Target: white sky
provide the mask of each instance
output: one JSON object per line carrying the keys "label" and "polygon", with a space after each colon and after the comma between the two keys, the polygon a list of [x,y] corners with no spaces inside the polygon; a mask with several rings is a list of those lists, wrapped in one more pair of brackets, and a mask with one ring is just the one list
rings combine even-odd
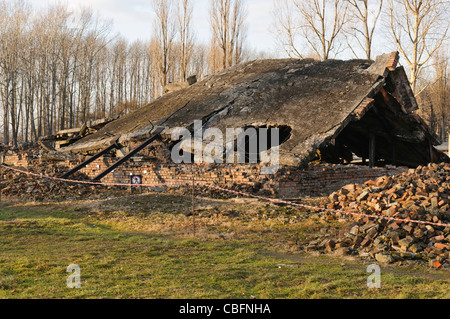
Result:
{"label": "white sky", "polygon": [[[146,40],[150,39],[152,30],[153,13],[151,5],[151,0],[69,0],[71,1],[61,1],[68,4],[69,8],[75,10],[84,6],[90,7],[103,18],[113,20],[113,27],[114,33],[118,32],[124,37],[132,41],[138,39]],[[269,29],[272,23],[272,17],[271,13],[273,5],[273,0],[247,0],[248,15],[246,21],[248,30],[247,35],[247,42],[250,48],[272,52],[275,50],[275,43],[272,35]],[[197,42],[209,43],[209,14],[210,0],[194,0],[193,25],[196,31]],[[54,4],[57,0],[28,0],[34,8],[39,8],[44,7],[49,4]]]}

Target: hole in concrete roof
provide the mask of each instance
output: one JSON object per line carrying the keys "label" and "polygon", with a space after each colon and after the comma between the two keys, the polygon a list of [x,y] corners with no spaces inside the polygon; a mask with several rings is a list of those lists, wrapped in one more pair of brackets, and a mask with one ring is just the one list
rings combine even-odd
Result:
{"label": "hole in concrete roof", "polygon": [[[248,132],[245,137],[245,163],[250,163],[261,162],[261,151],[264,151],[267,146],[268,151],[269,150],[276,146],[280,146],[288,140],[291,136],[292,127],[285,125],[279,125],[275,126],[271,125],[264,125],[260,126],[247,126],[244,131]],[[276,136],[272,137],[273,129],[278,129],[278,139],[276,139]],[[276,142],[272,141],[272,139],[277,140]],[[247,129],[255,129],[250,131]]]}
{"label": "hole in concrete roof", "polygon": [[[288,141],[291,136],[292,127],[285,125],[264,125],[260,126],[248,126],[244,128],[243,135],[235,138],[233,148],[235,153],[234,162],[237,163],[259,163],[263,161],[261,157],[261,152],[268,150],[270,151],[273,147],[280,146],[287,141]],[[184,156],[192,162],[195,162],[193,150],[183,149],[182,148],[176,151],[180,152],[180,156]],[[223,162],[227,162],[227,149],[225,144],[223,148],[224,153],[222,158]],[[171,153],[172,150],[180,141],[174,141],[170,146]],[[278,138],[271,134],[276,134],[272,129],[278,129]],[[224,137],[224,142],[226,142],[225,135]],[[244,143],[239,139],[243,138],[243,142]],[[244,160],[242,160],[242,156],[244,156]]]}

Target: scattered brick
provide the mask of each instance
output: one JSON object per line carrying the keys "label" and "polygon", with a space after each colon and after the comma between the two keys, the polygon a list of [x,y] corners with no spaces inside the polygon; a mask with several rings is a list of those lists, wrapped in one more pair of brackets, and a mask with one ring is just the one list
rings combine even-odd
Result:
{"label": "scattered brick", "polygon": [[[447,175],[450,170],[450,164],[445,163],[433,164],[410,169],[396,176],[384,176],[364,182],[362,186],[351,184],[329,195],[327,207],[337,210],[348,211],[354,209],[368,215],[388,216],[408,220],[424,221],[442,224],[450,224],[449,200],[450,196],[450,183]],[[389,263],[406,259],[423,260],[429,260],[435,269],[450,263],[449,255],[450,249],[450,227],[409,222],[396,221],[381,219],[360,218],[355,216],[357,225],[353,224],[343,231],[335,242],[336,247],[340,246],[341,242],[350,240],[353,253],[370,258]],[[437,255],[441,260],[435,260]]]}

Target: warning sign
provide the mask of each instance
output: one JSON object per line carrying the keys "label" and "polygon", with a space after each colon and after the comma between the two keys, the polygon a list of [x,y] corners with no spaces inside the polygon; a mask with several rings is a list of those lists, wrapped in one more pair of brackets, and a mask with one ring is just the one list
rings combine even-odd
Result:
{"label": "warning sign", "polygon": [[141,185],[142,183],[142,176],[140,175],[132,175],[131,178],[131,184],[136,185]]}

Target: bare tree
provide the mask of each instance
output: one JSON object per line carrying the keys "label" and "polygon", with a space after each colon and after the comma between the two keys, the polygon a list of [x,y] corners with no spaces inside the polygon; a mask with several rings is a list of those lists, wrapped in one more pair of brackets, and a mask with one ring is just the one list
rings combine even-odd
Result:
{"label": "bare tree", "polygon": [[347,6],[344,0],[308,0],[304,1],[300,0],[295,0],[294,2],[297,9],[302,18],[304,35],[307,42],[311,49],[319,56],[321,60],[327,60],[332,54],[337,55],[340,49],[335,46],[338,42],[338,37],[343,29],[343,27],[347,20]]}
{"label": "bare tree", "polygon": [[22,106],[23,101],[21,87],[22,80],[21,76],[22,66],[22,58],[26,52],[25,45],[26,47],[25,35],[27,31],[29,18],[31,12],[24,2],[20,1],[13,4],[5,2],[0,3],[0,84],[2,89],[0,92],[3,104],[4,134],[4,143],[9,143],[11,136],[13,146],[17,146],[18,140],[19,127],[21,122]]}
{"label": "bare tree", "polygon": [[173,42],[176,32],[176,27],[173,15],[173,0],[153,0],[153,8],[156,16],[154,24],[156,31],[156,42],[159,53],[157,56],[161,76],[160,81],[162,87],[168,84],[168,78],[170,66],[171,64],[169,60],[173,49]]}
{"label": "bare tree", "polygon": [[195,74],[197,75],[197,79],[200,79],[207,74],[208,70],[208,48],[206,45],[200,44],[195,44],[193,49],[192,58],[189,65],[190,72],[191,74]]}
{"label": "bare tree", "polygon": [[192,21],[193,7],[192,0],[180,0],[177,10],[177,23],[179,39],[179,64],[180,74],[181,80],[186,81],[188,74],[188,67],[192,54],[194,43],[192,28]]}
{"label": "bare tree", "polygon": [[[242,0],[211,0],[210,18],[210,24],[213,36],[212,45],[217,46],[220,50],[220,58],[223,69],[241,62],[246,29],[245,24],[245,20],[247,13],[246,9]],[[216,50],[214,47],[210,50],[216,55]]]}
{"label": "bare tree", "polygon": [[389,23],[391,34],[396,45],[409,67],[410,73],[410,81],[413,91],[418,95],[418,79],[424,66],[433,56],[447,38],[450,21],[448,15],[448,1],[442,0],[388,0],[389,6]]}
{"label": "bare tree", "polygon": [[321,60],[325,60],[340,53],[340,43],[339,38],[348,19],[348,3],[344,0],[292,0],[281,5],[275,6],[275,14],[278,33],[285,39],[281,41],[285,51],[298,57],[302,58],[304,55],[304,50],[298,49],[298,40],[297,38],[300,34],[306,42],[306,44]]}
{"label": "bare tree", "polygon": [[8,39],[9,25],[8,21],[12,20],[12,10],[7,2],[4,0],[0,3],[0,72],[0,95],[3,108],[3,141],[5,144],[9,144],[10,135],[9,134],[9,97],[11,78],[9,69],[10,65],[8,59],[8,53],[9,43]]}
{"label": "bare tree", "polygon": [[295,14],[292,0],[274,0],[274,8],[273,12],[274,16],[274,28],[273,28],[276,41],[277,41],[284,52],[290,57],[304,59],[304,52],[298,49],[296,42],[298,38],[299,34],[300,28],[296,14]]}
{"label": "bare tree", "polygon": [[[383,0],[376,0],[369,3],[369,0],[347,0],[350,5],[350,17],[353,18],[354,22],[350,28],[350,33],[356,41],[358,45],[365,53],[365,58],[370,60],[372,57],[372,49],[374,32],[382,10],[383,4]],[[355,56],[358,57],[358,55],[352,47],[352,45],[348,46]],[[373,4],[373,10],[369,9],[372,2]]]}
{"label": "bare tree", "polygon": [[445,140],[448,129],[448,121],[450,118],[450,109],[449,94],[450,90],[449,73],[450,72],[449,67],[450,67],[448,54],[443,50],[439,50],[435,56],[435,61],[434,65],[436,76],[435,84],[433,88],[434,92],[433,96],[435,97],[438,111],[438,118],[439,134],[442,140]]}
{"label": "bare tree", "polygon": [[427,120],[429,125],[442,140],[445,140],[447,132],[449,131],[450,109],[449,97],[450,85],[448,79],[449,75],[449,71],[448,53],[441,48],[434,55],[431,66],[434,72],[434,76],[432,80],[421,92],[417,97],[418,101],[421,106],[420,111],[422,116]]}

